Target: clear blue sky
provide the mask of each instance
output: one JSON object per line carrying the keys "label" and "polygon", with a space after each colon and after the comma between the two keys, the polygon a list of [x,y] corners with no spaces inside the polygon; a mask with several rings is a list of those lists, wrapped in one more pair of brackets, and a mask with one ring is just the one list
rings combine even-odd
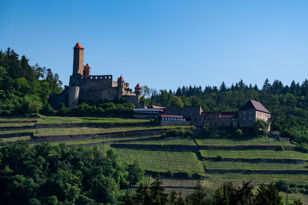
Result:
{"label": "clear blue sky", "polygon": [[38,63],[58,73],[64,84],[68,84],[69,77],[72,73],[73,53],[73,47],[78,41],[85,49],[85,64],[89,63],[93,75],[111,74],[116,78],[122,74],[125,81],[129,82],[132,88],[138,83],[157,89],[170,89],[174,90],[179,86],[185,85],[218,86],[224,81],[228,87],[242,78],[246,84],[256,84],[261,87],[265,79],[273,80],[278,79],[287,85],[293,80],[301,83],[307,78],[308,70],[308,0],[286,0],[219,0],[215,1],[199,0],[104,0],[82,1],[0,0],[0,49],[5,50],[9,47],[19,54],[28,57],[31,65]]}

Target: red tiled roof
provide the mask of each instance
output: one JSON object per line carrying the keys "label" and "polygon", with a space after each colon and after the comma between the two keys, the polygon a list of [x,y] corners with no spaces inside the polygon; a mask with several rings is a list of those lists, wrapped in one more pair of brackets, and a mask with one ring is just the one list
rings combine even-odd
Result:
{"label": "red tiled roof", "polygon": [[138,84],[140,83],[138,83],[135,88],[136,89],[141,89],[141,86]]}
{"label": "red tiled roof", "polygon": [[152,105],[152,108],[164,109],[166,107],[163,107]]}
{"label": "red tiled roof", "polygon": [[84,49],[78,41],[74,48],[83,49]]}
{"label": "red tiled roof", "polygon": [[88,64],[88,62],[85,67],[86,68],[91,68]]}
{"label": "red tiled roof", "polygon": [[118,79],[117,83],[118,82],[124,82],[124,80],[122,76],[122,74]]}
{"label": "red tiled roof", "polygon": [[239,109],[240,111],[249,110],[254,110],[263,112],[268,113],[270,113],[260,102],[252,100],[249,100],[246,104]]}

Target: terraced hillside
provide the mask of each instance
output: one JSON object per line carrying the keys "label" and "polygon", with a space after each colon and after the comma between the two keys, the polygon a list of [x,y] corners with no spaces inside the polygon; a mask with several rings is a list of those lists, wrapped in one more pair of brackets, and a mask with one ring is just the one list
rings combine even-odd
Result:
{"label": "terraced hillside", "polygon": [[[0,118],[0,129],[1,143],[5,143],[20,140],[27,140],[33,144],[47,141],[51,143],[64,143],[68,145],[89,146],[105,144],[116,150],[123,163],[131,164],[136,160],[151,176],[163,175],[166,188],[172,188],[189,194],[193,189],[197,179],[203,179],[203,185],[217,186],[224,181],[240,182],[244,180],[251,180],[255,183],[268,183],[274,181],[283,180],[289,182],[297,182],[303,184],[308,184],[308,154],[295,151],[294,145],[287,141],[280,141],[266,137],[247,139],[212,138],[202,139],[196,139],[192,137],[167,137],[164,133],[170,129],[179,129],[175,127],[163,127],[155,125],[146,120],[111,118],[105,118],[49,117],[40,118],[18,118],[12,119]],[[295,195],[297,196],[307,200],[307,195]]]}

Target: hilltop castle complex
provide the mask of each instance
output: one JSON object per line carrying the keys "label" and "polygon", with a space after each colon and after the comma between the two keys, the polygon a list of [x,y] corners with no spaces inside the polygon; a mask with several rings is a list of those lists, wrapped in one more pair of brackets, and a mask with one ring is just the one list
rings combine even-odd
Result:
{"label": "hilltop castle complex", "polygon": [[51,96],[51,103],[53,107],[57,107],[60,103],[64,103],[70,108],[78,104],[80,99],[88,101],[116,101],[125,98],[127,102],[133,103],[137,107],[143,107],[143,104],[139,102],[139,100],[142,94],[142,90],[141,86],[137,83],[134,93],[129,87],[129,83],[125,82],[121,74],[117,81],[113,81],[113,75],[91,75],[91,68],[88,64],[84,65],[84,48],[78,42],[74,48],[73,71],[72,75],[70,77],[69,86],[66,86],[64,91],[59,95]]}

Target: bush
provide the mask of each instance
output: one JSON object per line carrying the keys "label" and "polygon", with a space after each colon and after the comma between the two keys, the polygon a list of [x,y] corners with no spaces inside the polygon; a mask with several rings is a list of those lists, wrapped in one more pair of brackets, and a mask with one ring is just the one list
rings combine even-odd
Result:
{"label": "bush", "polygon": [[174,129],[168,130],[165,134],[164,132],[163,136],[168,137],[177,137],[181,136],[184,137],[193,136],[193,132],[191,130],[185,129],[179,128],[181,129]]}
{"label": "bush", "polygon": [[243,134],[242,130],[240,129],[236,129],[234,133],[236,136],[242,136]]}

